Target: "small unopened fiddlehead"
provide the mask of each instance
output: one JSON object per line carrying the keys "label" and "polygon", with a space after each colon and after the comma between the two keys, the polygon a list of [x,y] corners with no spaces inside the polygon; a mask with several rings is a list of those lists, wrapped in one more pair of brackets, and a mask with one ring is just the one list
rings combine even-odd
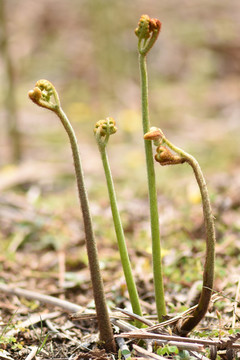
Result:
{"label": "small unopened fiddlehead", "polygon": [[157,146],[161,145],[162,141],[163,134],[161,130],[159,128],[155,127],[151,127],[149,132],[145,133],[144,136],[144,140],[153,140],[154,145]]}
{"label": "small unopened fiddlehead", "polygon": [[161,23],[158,19],[152,18],[151,18],[147,15],[142,15],[139,21],[138,26],[135,31],[136,36],[139,38],[138,47],[139,53],[145,56],[152,47],[157,39],[158,36],[161,29]]}
{"label": "small unopened fiddlehead", "polygon": [[159,146],[156,150],[155,160],[161,164],[162,166],[167,165],[172,165],[184,163],[187,160],[177,155],[175,155],[165,146]]}
{"label": "small unopened fiddlehead", "polygon": [[157,146],[155,157],[155,160],[161,164],[162,166],[166,165],[170,165],[181,164],[187,161],[186,160],[185,158],[181,156],[173,154],[168,147],[164,146],[163,147],[164,139],[165,139],[164,135],[160,129],[155,127],[151,127],[150,132],[149,132],[144,135],[144,139],[147,140],[153,140],[154,145]]}
{"label": "small unopened fiddlehead", "polygon": [[[131,265],[125,240],[124,232],[118,208],[116,195],[112,176],[109,162],[107,154],[106,148],[110,135],[115,134],[117,130],[114,119],[110,117],[106,119],[98,121],[95,126],[94,130],[94,134],[96,138],[98,146],[101,156],[106,179],[109,197],[111,208],[115,231],[117,239],[120,256],[124,274],[126,281],[128,291],[133,312],[141,317],[142,313],[139,298],[135,282],[133,276],[132,272]],[[141,323],[137,322],[136,325],[141,326]]]}
{"label": "small unopened fiddlehead", "polygon": [[109,117],[103,120],[100,120],[95,124],[94,133],[97,140],[99,146],[106,146],[107,143],[109,139],[109,136],[116,133],[117,132],[117,128],[115,122],[115,120],[111,117]]}
{"label": "small unopened fiddlehead", "polygon": [[[60,107],[60,102],[58,94],[55,88],[51,82],[47,80],[43,79],[36,81],[36,83],[34,89],[29,91],[28,95],[31,100],[35,103],[40,106],[48,109],[54,111],[58,108]],[[53,97],[53,101],[51,100]]]}

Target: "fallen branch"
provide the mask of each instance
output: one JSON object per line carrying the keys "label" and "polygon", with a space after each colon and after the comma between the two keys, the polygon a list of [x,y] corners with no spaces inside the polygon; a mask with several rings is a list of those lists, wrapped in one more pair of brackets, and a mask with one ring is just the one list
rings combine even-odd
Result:
{"label": "fallen branch", "polygon": [[[155,340],[154,343],[156,343],[158,345],[164,345],[168,344],[170,346],[176,346],[180,349],[182,350],[195,351],[202,351],[203,349],[203,345],[199,344],[191,344],[184,342],[184,339],[182,339],[182,342],[171,341],[163,340]],[[117,326],[123,331],[133,331],[138,330],[137,328],[130,324],[127,324],[125,321],[112,319],[112,323]],[[146,332],[149,329],[145,329]]]}
{"label": "fallen branch", "polygon": [[161,334],[149,333],[141,331],[136,332],[126,333],[121,333],[121,335],[115,335],[115,337],[120,337],[132,339],[142,339],[163,340],[181,342],[194,344],[198,344],[202,345],[206,347],[211,346],[215,346],[221,349],[224,344],[231,346],[232,349],[240,349],[240,344],[235,344],[231,342],[231,345],[229,341],[230,340],[225,339],[219,340],[209,340],[190,338],[183,338],[179,336],[163,335]]}
{"label": "fallen branch", "polygon": [[13,294],[22,297],[30,299],[40,301],[38,302],[49,304],[53,306],[59,307],[69,312],[77,312],[82,310],[83,308],[80,306],[65,300],[62,300],[52,296],[41,294],[37,292],[24,289],[20,288],[14,288],[5,284],[0,284],[0,291],[10,294]]}

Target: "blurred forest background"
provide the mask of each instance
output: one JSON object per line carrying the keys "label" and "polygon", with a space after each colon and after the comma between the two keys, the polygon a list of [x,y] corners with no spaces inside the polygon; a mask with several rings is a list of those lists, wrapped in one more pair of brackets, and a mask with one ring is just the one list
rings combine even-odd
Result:
{"label": "blurred forest background", "polygon": [[[141,108],[137,45],[134,30],[142,13],[161,20],[162,28],[159,38],[148,57],[150,110],[151,125],[160,127],[171,141],[194,155],[199,161],[206,176],[212,198],[218,237],[217,277],[216,288],[222,289],[227,275],[230,280],[230,262],[234,269],[231,274],[235,276],[239,269],[240,154],[239,140],[240,122],[240,0],[147,0],[118,1],[110,0],[23,0],[0,0],[6,7],[1,13],[0,94],[0,196],[1,253],[9,254],[7,261],[3,254],[2,276],[8,268],[8,280],[24,286],[29,273],[26,266],[31,266],[31,288],[39,288],[39,275],[33,275],[32,269],[46,271],[45,281],[57,271],[56,259],[48,254],[57,249],[67,249],[67,274],[86,267],[86,255],[83,249],[84,239],[78,206],[70,149],[66,135],[55,115],[34,105],[26,96],[37,80],[45,78],[51,81],[59,92],[63,108],[71,121],[78,137],[97,237],[106,268],[115,269],[113,280],[118,278],[122,270],[114,265],[115,259],[119,262],[104,176],[98,151],[93,135],[93,128],[96,121],[111,115],[116,121],[119,131],[110,140],[108,150],[128,243],[136,271],[141,276],[144,265],[151,273],[150,258],[151,248],[150,239],[145,163],[141,125]],[[172,284],[188,286],[201,277],[202,256],[204,249],[204,235],[202,231],[202,216],[199,193],[191,170],[186,165],[162,168],[156,163],[159,200],[159,210],[163,242],[166,284],[170,293]]]}

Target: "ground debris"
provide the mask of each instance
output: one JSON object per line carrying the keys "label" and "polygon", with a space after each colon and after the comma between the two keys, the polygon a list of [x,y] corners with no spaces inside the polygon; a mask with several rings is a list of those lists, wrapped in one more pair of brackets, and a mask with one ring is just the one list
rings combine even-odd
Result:
{"label": "ground debris", "polygon": [[104,349],[94,349],[96,350],[92,350],[86,353],[82,352],[78,353],[78,355],[73,359],[76,360],[80,360],[84,359],[89,360],[87,359],[98,360],[105,360],[110,359],[110,358]]}

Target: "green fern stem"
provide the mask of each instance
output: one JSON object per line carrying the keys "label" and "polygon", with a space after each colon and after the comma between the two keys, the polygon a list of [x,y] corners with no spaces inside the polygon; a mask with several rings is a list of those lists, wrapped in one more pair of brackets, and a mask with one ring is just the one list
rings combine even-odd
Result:
{"label": "green fern stem", "polygon": [[[151,228],[152,244],[152,250],[153,272],[155,292],[156,308],[157,308],[158,320],[161,321],[166,312],[162,271],[161,251],[160,238],[159,219],[158,212],[157,195],[155,175],[153,156],[152,146],[151,142],[145,140],[145,151],[147,171],[148,185],[149,196],[150,210]],[[149,115],[148,108],[148,82],[146,60],[146,54],[139,53],[139,61],[141,81],[142,110],[142,118],[143,134],[147,133],[150,129]]]}
{"label": "green fern stem", "polygon": [[[135,282],[133,276],[130,261],[126,244],[125,239],[124,232],[118,208],[117,203],[116,195],[115,191],[111,172],[105,144],[103,145],[98,143],[100,152],[104,170],[106,179],[109,196],[114,225],[115,229],[122,266],[126,281],[128,291],[133,312],[138,315],[142,316],[142,312],[138,294]],[[138,327],[141,327],[141,323],[137,322]]]}

